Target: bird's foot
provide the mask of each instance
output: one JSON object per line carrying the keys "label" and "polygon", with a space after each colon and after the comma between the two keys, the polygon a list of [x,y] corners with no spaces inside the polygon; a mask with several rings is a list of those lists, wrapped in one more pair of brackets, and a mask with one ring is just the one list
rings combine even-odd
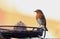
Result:
{"label": "bird's foot", "polygon": [[40,27],[45,31],[45,27],[44,26]]}

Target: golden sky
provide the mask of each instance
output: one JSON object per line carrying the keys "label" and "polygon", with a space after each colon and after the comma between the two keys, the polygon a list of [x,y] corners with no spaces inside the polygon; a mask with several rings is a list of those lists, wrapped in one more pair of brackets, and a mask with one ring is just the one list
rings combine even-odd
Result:
{"label": "golden sky", "polygon": [[[7,5],[7,3],[5,1],[2,1],[0,0],[0,25],[15,25],[17,22],[21,21],[26,24],[25,25],[27,25],[27,26],[33,26],[33,27],[35,26],[38,27],[38,23],[36,22],[36,19],[35,19],[35,14],[33,16],[30,15],[28,16],[28,14],[27,14],[28,12],[27,13],[22,11],[18,11],[16,7],[14,7],[16,5],[12,4],[12,6],[11,5]],[[52,34],[54,37],[60,38],[60,20],[55,20],[55,19],[48,18],[46,17],[47,20],[47,27],[50,33],[52,33]],[[11,0],[10,3],[7,1],[10,4],[12,0]],[[24,13],[23,15],[22,13]],[[13,3],[13,2],[12,3]],[[30,12],[29,12],[30,13]],[[26,13],[26,14],[25,13]]]}

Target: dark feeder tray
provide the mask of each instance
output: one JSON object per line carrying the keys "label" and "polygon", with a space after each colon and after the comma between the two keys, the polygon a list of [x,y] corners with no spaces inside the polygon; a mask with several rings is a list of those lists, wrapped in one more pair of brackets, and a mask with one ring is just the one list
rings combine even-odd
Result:
{"label": "dark feeder tray", "polygon": [[26,31],[28,30],[24,31],[17,31],[15,30],[11,31],[1,32],[3,37],[7,38],[5,39],[16,38],[26,38],[30,37],[28,38],[35,37],[39,37],[39,35],[42,36],[43,32],[44,31],[40,28],[32,27],[24,27],[27,28],[31,28],[35,29],[36,28],[38,30],[34,30]]}

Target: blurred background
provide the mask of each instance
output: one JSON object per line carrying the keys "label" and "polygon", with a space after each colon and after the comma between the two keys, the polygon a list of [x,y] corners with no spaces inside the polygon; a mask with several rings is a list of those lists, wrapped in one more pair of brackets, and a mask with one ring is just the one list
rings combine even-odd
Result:
{"label": "blurred background", "polygon": [[[36,15],[34,11],[37,9],[41,9],[43,12],[45,16],[47,21],[47,25],[48,31],[46,37],[47,38],[60,38],[60,10],[59,12],[60,8],[59,2],[60,4],[59,0],[0,0],[0,25],[12,25],[12,26],[19,22],[20,21],[21,21],[27,26],[29,26],[38,27],[38,23],[36,22],[35,15]],[[12,28],[4,28],[7,29],[14,29]]]}

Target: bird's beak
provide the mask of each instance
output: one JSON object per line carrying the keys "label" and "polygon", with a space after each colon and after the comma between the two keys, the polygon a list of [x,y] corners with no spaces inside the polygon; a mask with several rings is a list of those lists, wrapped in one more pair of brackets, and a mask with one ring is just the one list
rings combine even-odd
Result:
{"label": "bird's beak", "polygon": [[33,11],[36,12],[38,11]]}
{"label": "bird's beak", "polygon": [[36,12],[37,14],[37,11],[33,11]]}

